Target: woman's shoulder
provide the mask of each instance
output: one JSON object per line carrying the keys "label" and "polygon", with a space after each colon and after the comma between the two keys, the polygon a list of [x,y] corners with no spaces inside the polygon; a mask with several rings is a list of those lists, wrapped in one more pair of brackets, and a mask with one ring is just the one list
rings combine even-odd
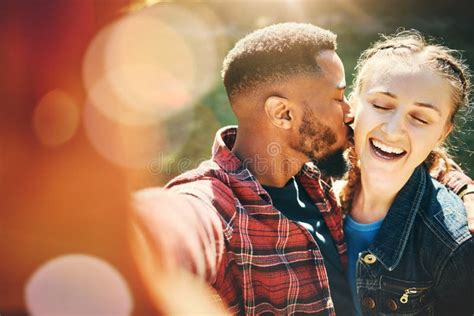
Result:
{"label": "woman's shoulder", "polygon": [[466,210],[462,201],[456,194],[434,179],[427,182],[427,186],[423,200],[420,206],[420,214],[425,224],[428,225],[432,233],[447,242],[451,241],[451,246],[459,245],[472,237],[468,227]]}

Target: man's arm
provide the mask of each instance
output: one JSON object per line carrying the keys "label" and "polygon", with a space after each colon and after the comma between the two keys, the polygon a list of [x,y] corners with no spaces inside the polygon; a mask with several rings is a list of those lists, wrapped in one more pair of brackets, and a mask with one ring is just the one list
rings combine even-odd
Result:
{"label": "man's arm", "polygon": [[[178,192],[159,188],[145,189],[134,194],[133,241],[143,249],[146,248],[151,260],[156,265],[160,266],[162,271],[186,270],[203,278],[210,283],[214,283],[219,268],[223,262],[225,242],[224,227],[223,221],[218,212],[219,204],[215,200],[209,180],[204,183],[197,181],[190,184],[191,190],[185,186],[179,186]],[[203,190],[199,189],[200,185],[205,185]],[[145,264],[139,262],[139,266]]]}
{"label": "man's arm", "polygon": [[451,160],[450,163],[451,171],[445,176],[441,180],[442,184],[443,183],[457,194],[463,201],[467,212],[467,216],[469,229],[474,234],[474,181],[464,173],[462,169],[455,162]]}
{"label": "man's arm", "polygon": [[133,209],[129,237],[133,258],[141,278],[142,283],[154,308],[154,313],[163,314],[183,314],[228,315],[223,301],[215,299],[215,293],[204,283],[203,278],[211,284],[218,268],[224,260],[224,239],[221,220],[213,208],[208,206],[205,201],[192,195],[180,194],[159,188],[153,188],[140,191],[133,195]]}

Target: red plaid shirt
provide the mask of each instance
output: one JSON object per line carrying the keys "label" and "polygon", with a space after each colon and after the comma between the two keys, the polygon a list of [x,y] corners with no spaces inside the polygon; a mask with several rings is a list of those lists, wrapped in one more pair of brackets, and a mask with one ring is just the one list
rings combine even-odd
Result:
{"label": "red plaid shirt", "polygon": [[[194,231],[185,230],[187,238],[197,242],[192,246],[179,251],[179,256],[187,261],[188,267],[196,273],[203,275],[215,289],[228,306],[231,313],[253,315],[267,312],[279,315],[303,313],[334,315],[334,308],[330,293],[327,274],[319,247],[309,232],[303,227],[287,218],[272,206],[271,198],[251,173],[231,151],[238,129],[226,127],[217,133],[213,149],[212,159],[204,162],[198,168],[185,173],[174,179],[166,186],[171,190],[187,196],[193,213],[192,218],[196,223]],[[335,242],[343,264],[346,265],[346,247],[342,227],[342,213],[333,196],[330,185],[323,180],[317,168],[308,162],[296,177],[321,212]]]}

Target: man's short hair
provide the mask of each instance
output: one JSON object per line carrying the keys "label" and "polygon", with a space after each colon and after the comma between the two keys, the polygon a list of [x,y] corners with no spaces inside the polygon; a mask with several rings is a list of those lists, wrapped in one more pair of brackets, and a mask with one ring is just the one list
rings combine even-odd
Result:
{"label": "man's short hair", "polygon": [[275,82],[288,79],[289,76],[299,74],[318,74],[320,70],[315,58],[321,50],[336,50],[336,35],[332,32],[310,24],[298,23],[283,23],[273,25],[254,31],[237,42],[235,46],[227,55],[223,63],[222,76],[227,93],[230,99],[248,89],[258,88],[258,84]]}

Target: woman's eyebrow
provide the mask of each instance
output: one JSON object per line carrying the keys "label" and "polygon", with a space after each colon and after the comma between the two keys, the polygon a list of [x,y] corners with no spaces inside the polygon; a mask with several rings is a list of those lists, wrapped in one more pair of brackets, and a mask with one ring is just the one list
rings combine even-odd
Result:
{"label": "woman's eyebrow", "polygon": [[413,103],[417,106],[418,106],[431,109],[437,112],[441,115],[441,111],[435,106],[431,104],[427,103],[417,102],[415,103]]}
{"label": "woman's eyebrow", "polygon": [[397,96],[394,94],[386,91],[376,90],[372,90],[367,93],[369,94],[382,94],[391,98],[396,99],[397,99]]}

